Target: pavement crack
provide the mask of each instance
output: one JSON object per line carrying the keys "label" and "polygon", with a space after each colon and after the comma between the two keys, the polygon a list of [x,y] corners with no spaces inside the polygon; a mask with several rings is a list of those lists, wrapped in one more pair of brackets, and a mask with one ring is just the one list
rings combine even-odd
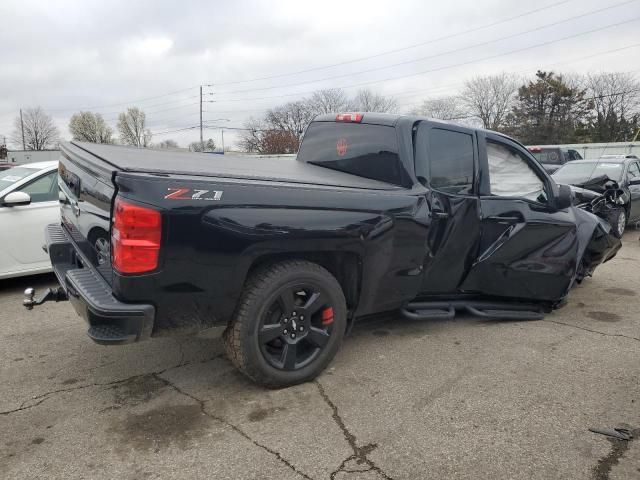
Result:
{"label": "pavement crack", "polygon": [[626,338],[631,340],[640,341],[640,338],[621,334],[615,334],[603,332],[576,325],[574,324],[562,322],[555,320],[548,319],[544,319],[541,321],[549,322],[570,327],[597,334],[604,336],[615,337],[621,337]]}
{"label": "pavement crack", "polygon": [[[331,473],[330,478],[334,480],[339,473],[350,473],[370,471],[374,471],[387,480],[393,480],[390,476],[374,463],[368,456],[371,452],[377,448],[378,444],[372,443],[359,447],[356,436],[349,430],[339,413],[337,406],[332,401],[319,381],[316,380],[312,383],[315,383],[322,398],[332,411],[332,418],[342,432],[345,439],[353,451],[353,454],[344,459],[337,469]],[[347,464],[354,460],[358,465],[365,464],[369,467],[361,470],[346,469]]]}
{"label": "pavement crack", "polygon": [[137,379],[149,376],[159,375],[170,370],[197,363],[204,363],[222,357],[222,353],[197,362],[188,362],[168,367],[160,371],[135,375],[124,379],[116,380],[110,382],[98,383],[92,383],[54,390],[37,395],[25,400],[16,408],[4,411],[0,411],[0,416],[4,416],[33,408],[40,405],[53,396],[60,393],[64,393],[94,387],[109,387],[119,385]]}
{"label": "pavement crack", "polygon": [[161,376],[161,373],[153,373],[152,376],[181,395],[185,396],[198,403],[202,414],[230,428],[234,431],[257,447],[261,448],[270,454],[294,472],[304,478],[309,480],[313,480],[312,478],[300,470],[277,451],[262,444],[252,438],[242,429],[222,417],[213,414],[207,411],[205,401],[187,392],[179,387],[169,380]]}
{"label": "pavement crack", "polygon": [[633,437],[629,440],[624,440],[608,437],[607,440],[613,445],[608,455],[602,458],[598,461],[598,465],[593,468],[594,478],[596,480],[608,480],[612,467],[618,464],[620,459],[626,452],[629,448],[631,441],[638,438],[640,434],[640,429],[631,430]]}

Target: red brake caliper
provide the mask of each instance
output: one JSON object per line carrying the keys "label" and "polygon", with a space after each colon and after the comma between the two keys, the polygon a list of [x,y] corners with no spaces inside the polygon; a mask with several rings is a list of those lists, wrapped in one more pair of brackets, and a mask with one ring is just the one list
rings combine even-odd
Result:
{"label": "red brake caliper", "polygon": [[322,312],[322,325],[323,325],[327,326],[332,324],[334,320],[334,314],[332,306],[327,308],[325,308]]}

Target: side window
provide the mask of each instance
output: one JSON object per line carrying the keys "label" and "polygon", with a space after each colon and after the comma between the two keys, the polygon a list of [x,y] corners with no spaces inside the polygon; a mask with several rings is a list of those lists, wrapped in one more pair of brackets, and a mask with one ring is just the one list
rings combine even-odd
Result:
{"label": "side window", "polygon": [[629,181],[639,179],[640,177],[640,169],[637,162],[634,162],[629,165],[629,168],[627,176]]}
{"label": "side window", "polygon": [[33,181],[20,189],[20,191],[30,194],[32,203],[34,203],[58,200],[57,177],[57,171],[54,171]]}
{"label": "side window", "polygon": [[429,175],[425,175],[429,180],[432,187],[447,193],[458,194],[469,194],[473,192],[474,176],[474,148],[472,136],[469,134],[448,130],[434,128],[429,131],[428,145],[428,155]]}
{"label": "side window", "polygon": [[582,159],[581,155],[575,150],[569,150],[569,159],[572,160],[578,160]]}
{"label": "side window", "polygon": [[519,197],[542,203],[547,203],[548,198],[544,189],[544,182],[530,166],[520,152],[506,145],[488,140],[487,145],[491,195],[510,197]]}

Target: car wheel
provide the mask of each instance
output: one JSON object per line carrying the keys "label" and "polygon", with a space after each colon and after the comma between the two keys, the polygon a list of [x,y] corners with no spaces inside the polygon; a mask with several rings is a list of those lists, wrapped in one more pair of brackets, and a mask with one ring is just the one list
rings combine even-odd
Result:
{"label": "car wheel", "polygon": [[110,243],[108,233],[103,230],[99,228],[94,228],[89,234],[88,238],[89,242],[94,249],[96,254],[98,265],[102,265],[110,260]]}
{"label": "car wheel", "polygon": [[609,213],[608,220],[612,228],[612,233],[618,238],[622,238],[624,232],[626,227],[627,218],[625,209],[620,208],[613,210]]}
{"label": "car wheel", "polygon": [[340,285],[333,275],[319,265],[306,261],[286,261],[262,268],[252,274],[246,285],[233,318],[223,335],[227,355],[236,367],[255,382],[273,388],[289,386],[311,380],[323,371],[336,354],[344,337],[347,321],[346,302]]}

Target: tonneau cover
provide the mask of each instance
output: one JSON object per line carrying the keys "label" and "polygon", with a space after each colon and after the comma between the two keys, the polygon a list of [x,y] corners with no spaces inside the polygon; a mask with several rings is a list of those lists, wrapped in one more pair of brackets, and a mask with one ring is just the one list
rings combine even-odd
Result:
{"label": "tonneau cover", "polygon": [[397,190],[398,186],[345,173],[298,161],[293,157],[267,157],[244,155],[222,155],[165,150],[159,150],[79,142],[62,142],[61,151],[72,160],[76,157],[97,169],[104,170],[147,173],[164,174],[175,174],[242,179],[250,179],[367,189],[382,190]]}

